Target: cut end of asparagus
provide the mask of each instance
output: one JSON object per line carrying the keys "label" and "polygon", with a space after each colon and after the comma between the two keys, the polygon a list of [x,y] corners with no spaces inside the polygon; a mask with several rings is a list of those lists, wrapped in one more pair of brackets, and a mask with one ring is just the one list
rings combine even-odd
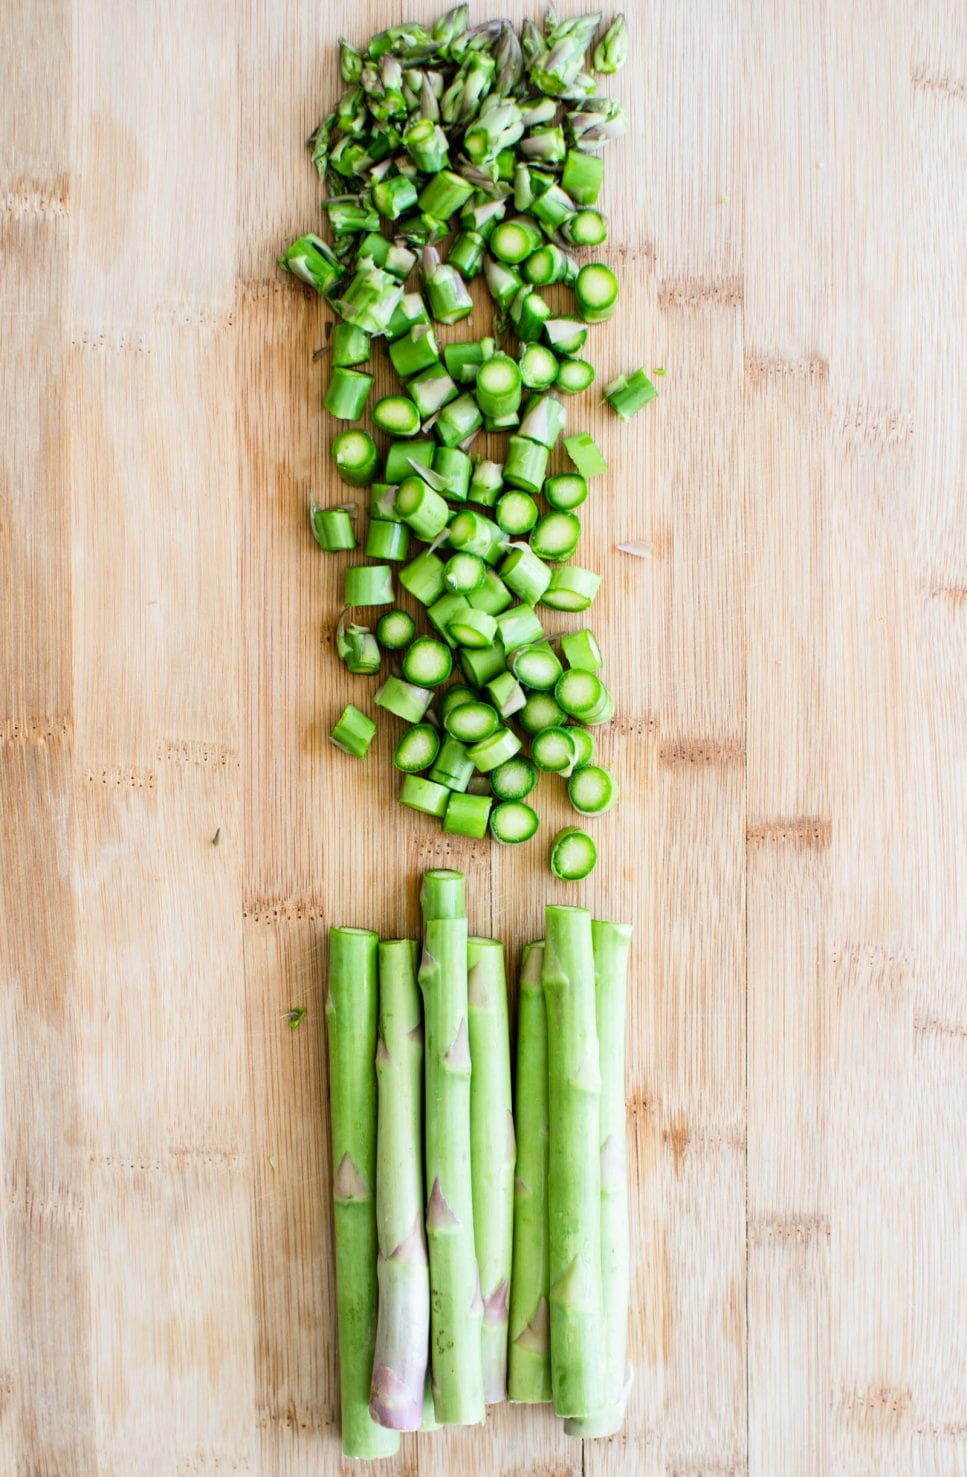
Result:
{"label": "cut end of asparagus", "polygon": [[519,983],[521,990],[539,991],[542,986],[542,980],[544,945],[544,941],[540,940],[526,944],[523,950],[519,975]]}
{"label": "cut end of asparagus", "polygon": [[421,889],[421,906],[426,920],[461,919],[466,916],[465,891],[465,879],[461,872],[448,869],[430,869],[424,873]]}
{"label": "cut end of asparagus", "polygon": [[564,1423],[564,1430],[566,1435],[580,1439],[604,1438],[618,1434],[624,1425],[628,1399],[633,1381],[633,1368],[629,1362],[624,1385],[617,1399],[593,1414],[583,1418],[567,1418]]}

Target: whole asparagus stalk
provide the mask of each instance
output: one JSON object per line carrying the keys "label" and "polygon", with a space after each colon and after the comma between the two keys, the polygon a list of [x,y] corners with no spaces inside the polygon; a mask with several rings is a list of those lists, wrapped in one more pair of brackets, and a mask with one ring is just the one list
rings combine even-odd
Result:
{"label": "whole asparagus stalk", "polygon": [[582,908],[548,904],[545,914],[545,942],[542,979],[547,1014],[548,1046],[549,1142],[548,1170],[550,1334],[553,1402],[558,1415],[588,1417],[600,1407],[604,1398],[601,1287],[599,1106],[600,1080],[595,1014],[594,963],[590,912]]}
{"label": "whole asparagus stalk", "polygon": [[475,1253],[471,1176],[470,1089],[471,1069],[468,1020],[467,931],[463,874],[442,869],[425,872],[420,895],[425,923],[425,943],[418,976],[424,1000],[425,1037],[426,1179],[428,1194],[426,1225],[429,1247],[431,1302],[431,1370],[436,1417],[443,1424],[471,1424],[484,1420],[481,1333],[483,1311]]}
{"label": "whole asparagus stalk", "polygon": [[565,1432],[576,1437],[605,1437],[622,1429],[632,1373],[627,1362],[627,1327],[630,1284],[625,1092],[624,1088],[626,987],[631,928],[627,925],[594,920],[592,926],[595,975],[596,1020],[601,1070],[600,1124],[602,1297],[604,1322],[604,1406],[587,1418],[565,1421]]}
{"label": "whole asparagus stalk", "polygon": [[495,940],[473,937],[468,942],[468,997],[469,1001],[471,1153],[474,1237],[483,1301],[482,1355],[485,1404],[494,1404],[507,1398],[507,1343],[513,1233],[513,1192],[516,1151],[512,1103],[508,1014],[503,945]]}
{"label": "whole asparagus stalk", "polygon": [[347,1458],[375,1459],[397,1453],[400,1437],[377,1424],[370,1415],[369,1400],[377,1315],[377,1241],[375,1195],[376,1121],[377,935],[366,930],[333,927],[330,931],[329,975],[326,1008],[329,1068],[337,1306],[343,1451]]}
{"label": "whole asparagus stalk", "polygon": [[516,1094],[517,1160],[514,1187],[514,1231],[510,1315],[509,1394],[512,1401],[541,1402],[551,1399],[551,1381],[548,1288],[548,1208],[547,1204],[548,1118],[547,1018],[541,982],[544,948],[543,942],[528,943],[523,952],[519,982]]}
{"label": "whole asparagus stalk", "polygon": [[378,1115],[376,1174],[376,1215],[379,1250],[378,1272],[379,1304],[369,1412],[381,1425],[404,1432],[421,1428],[429,1341],[429,1275],[423,1214],[422,1131],[423,1032],[417,976],[417,943],[396,938],[379,944],[379,1037],[376,1052]]}

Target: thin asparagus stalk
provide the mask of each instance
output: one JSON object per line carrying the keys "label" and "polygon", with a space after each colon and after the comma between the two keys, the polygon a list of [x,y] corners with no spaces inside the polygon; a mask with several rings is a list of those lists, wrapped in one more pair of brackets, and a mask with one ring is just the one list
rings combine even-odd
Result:
{"label": "thin asparagus stalk", "polygon": [[558,1415],[585,1418],[600,1408],[604,1397],[602,1331],[599,1108],[600,1080],[595,1014],[594,963],[590,912],[582,908],[548,904],[545,914],[545,941],[542,981],[547,1012],[548,1047],[549,1144],[548,1168],[550,1327],[553,1402]]}
{"label": "thin asparagus stalk", "polygon": [[503,946],[498,941],[473,937],[468,942],[469,1029],[471,1064],[471,1159],[473,1190],[474,1237],[483,1302],[482,1359],[485,1403],[494,1404],[506,1399],[508,1316],[512,1258],[514,1169],[516,1155],[511,1084],[509,1032]]}
{"label": "thin asparagus stalk", "polygon": [[326,1009],[329,1067],[337,1305],[343,1452],[347,1458],[375,1459],[397,1453],[400,1437],[377,1424],[370,1415],[369,1401],[377,1316],[377,1234],[374,1190],[376,1150],[376,1078],[374,1062],[377,1033],[377,934],[365,930],[333,927],[330,932],[329,982]]}
{"label": "thin asparagus stalk", "polygon": [[422,1422],[429,1339],[429,1275],[423,1215],[422,1132],[423,1031],[417,977],[417,944],[412,940],[396,938],[379,944],[379,1036],[376,1053],[378,1092],[378,1125],[376,1172],[379,1304],[369,1412],[381,1425],[397,1430],[417,1430]]}
{"label": "thin asparagus stalk", "polygon": [[482,1369],[482,1306],[474,1242],[471,1166],[470,1091],[471,1069],[468,1020],[467,927],[463,874],[441,868],[425,872],[420,896],[425,922],[425,944],[419,971],[425,1022],[426,1182],[429,1194],[426,1219],[430,1264],[431,1310],[431,1363],[435,1412],[440,1424],[474,1424],[485,1417]]}
{"label": "thin asparagus stalk", "polygon": [[578,1437],[602,1437],[615,1434],[622,1428],[631,1380],[631,1368],[627,1361],[627,1327],[630,1283],[624,1075],[625,1043],[626,985],[631,929],[628,925],[595,920],[592,924],[595,976],[596,1019],[601,1067],[600,1129],[602,1290],[604,1329],[605,1404],[589,1417],[565,1421],[566,1434]]}
{"label": "thin asparagus stalk", "polygon": [[526,945],[521,964],[519,986],[516,1097],[518,1148],[514,1193],[514,1236],[510,1315],[509,1394],[512,1401],[541,1402],[551,1399],[551,1379],[548,1292],[548,1214],[547,1199],[548,1119],[547,1019],[541,981],[544,949],[543,941]]}

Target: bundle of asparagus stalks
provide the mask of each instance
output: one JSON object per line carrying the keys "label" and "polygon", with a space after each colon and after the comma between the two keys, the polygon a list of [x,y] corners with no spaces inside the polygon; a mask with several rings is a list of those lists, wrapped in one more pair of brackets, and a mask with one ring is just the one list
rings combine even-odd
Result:
{"label": "bundle of asparagus stalks", "polygon": [[583,908],[548,904],[544,940],[526,946],[521,964],[514,1110],[503,945],[468,935],[463,874],[430,869],[422,881],[423,951],[409,939],[383,940],[367,929],[331,929],[327,1017],[343,1448],[346,1457],[371,1459],[394,1454],[401,1432],[484,1421],[486,1406],[504,1400],[552,1403],[574,1437],[605,1436],[621,1429],[629,1385],[626,1346],[629,1279],[624,1088],[625,998],[630,927],[596,920]]}

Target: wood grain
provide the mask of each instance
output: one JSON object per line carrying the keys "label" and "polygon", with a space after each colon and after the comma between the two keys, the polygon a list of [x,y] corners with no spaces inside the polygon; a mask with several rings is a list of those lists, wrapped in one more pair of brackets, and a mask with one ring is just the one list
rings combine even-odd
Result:
{"label": "wood grain", "polygon": [[[959,0],[832,7],[722,0],[695,8],[645,0],[631,7],[630,138],[610,151],[606,192],[624,293],[622,314],[594,336],[600,375],[641,363],[667,368],[659,403],[628,426],[580,405],[612,466],[586,518],[586,562],[608,573],[594,617],[620,702],[600,749],[622,782],[622,805],[600,825],[600,867],[573,896],[636,928],[627,1088],[632,1168],[634,1390],[625,1434],[581,1448],[545,1412],[500,1408],[484,1430],[408,1439],[385,1472],[676,1477],[967,1474],[967,1375],[962,1230],[967,1204],[967,946],[967,492],[965,206],[967,19]],[[0,380],[6,417],[0,452],[0,1073],[0,1470],[27,1474],[340,1473],[322,1016],[325,929],[332,921],[414,932],[418,870],[445,861],[467,870],[472,927],[504,937],[515,960],[553,891],[539,844],[515,853],[446,837],[390,804],[387,730],[367,766],[342,759],[325,742],[333,714],[359,690],[331,651],[342,562],[321,557],[306,533],[307,501],[335,496],[317,363],[326,312],[273,268],[277,249],[315,219],[318,191],[302,143],[337,86],[334,42],[404,18],[401,4],[12,0],[0,13]],[[629,537],[651,545],[650,561],[614,552]],[[567,812],[551,792],[541,801],[548,830]]]}

